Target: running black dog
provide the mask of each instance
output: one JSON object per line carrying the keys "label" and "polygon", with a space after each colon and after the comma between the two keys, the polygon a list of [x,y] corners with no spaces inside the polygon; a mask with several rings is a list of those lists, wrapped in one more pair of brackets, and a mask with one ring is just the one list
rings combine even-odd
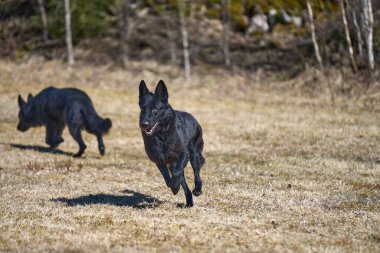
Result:
{"label": "running black dog", "polygon": [[154,94],[149,91],[144,81],[141,81],[139,88],[139,105],[141,110],[140,117],[140,126],[144,142],[147,155],[157,166],[165,180],[167,186],[170,187],[174,195],[177,194],[181,184],[185,194],[187,207],[193,206],[193,201],[192,194],[185,180],[184,170],[189,160],[194,171],[195,185],[193,193],[196,197],[202,194],[202,182],[200,176],[200,172],[201,168],[205,162],[205,160],[202,154],[204,144],[202,136],[202,128],[194,117],[188,113],[173,110],[168,101],[168,92],[166,86],[162,80],[158,84]]}
{"label": "running black dog", "polygon": [[46,126],[46,142],[51,148],[55,148],[64,141],[61,135],[67,123],[71,135],[77,142],[79,146],[79,151],[73,157],[79,157],[84,153],[86,146],[81,135],[81,131],[83,128],[90,133],[96,135],[98,142],[99,153],[104,156],[105,150],[102,135],[108,132],[112,125],[111,119],[104,119],[99,116],[95,110],[91,100],[86,93],[78,89],[72,88],[67,88],[59,89],[52,87],[48,87],[34,97],[30,93],[26,102],[19,94],[18,99],[18,104],[20,109],[19,114],[19,122],[17,128],[20,131],[25,132],[31,127],[42,126]]}

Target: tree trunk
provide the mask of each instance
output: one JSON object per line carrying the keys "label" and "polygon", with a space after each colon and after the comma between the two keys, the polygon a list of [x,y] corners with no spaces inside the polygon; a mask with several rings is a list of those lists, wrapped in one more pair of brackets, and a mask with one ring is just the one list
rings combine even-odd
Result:
{"label": "tree trunk", "polygon": [[224,61],[226,66],[230,66],[230,61],[229,42],[229,32],[230,20],[230,16],[229,11],[230,13],[231,0],[222,0],[222,12],[223,32],[223,39],[222,44],[224,57]]}
{"label": "tree trunk", "polygon": [[41,16],[42,28],[43,31],[42,36],[43,42],[46,43],[48,39],[48,32],[47,21],[47,17],[44,5],[43,0],[38,0],[38,3]]}
{"label": "tree trunk", "polygon": [[123,16],[122,27],[122,38],[124,42],[128,40],[130,31],[129,30],[129,19],[128,21],[129,15],[129,1],[131,0],[125,0],[124,2],[122,16]]}
{"label": "tree trunk", "polygon": [[128,46],[128,41],[130,33],[130,23],[129,16],[131,15],[130,6],[130,0],[124,0],[124,3],[122,7],[122,12],[121,33],[121,39],[120,44],[121,42],[120,48],[121,52],[119,56],[117,57],[116,61],[122,68],[126,68],[127,66]]}
{"label": "tree trunk", "polygon": [[360,0],[361,18],[361,26],[362,32],[366,41],[367,57],[369,68],[374,71],[375,60],[374,62],[373,43],[373,21],[374,23],[373,17],[371,0]]}
{"label": "tree trunk", "polygon": [[353,49],[350,36],[347,19],[343,0],[340,0],[339,3],[340,3],[342,18],[345,30],[345,34],[346,40],[348,47],[349,55],[354,72],[357,72],[357,66],[355,61]]}
{"label": "tree trunk", "polygon": [[180,26],[182,38],[183,46],[184,66],[185,75],[185,79],[188,80],[190,79],[191,71],[190,65],[189,52],[188,35],[186,25],[184,0],[177,0],[177,5],[179,14],[180,22]]}
{"label": "tree trunk", "polygon": [[322,70],[323,68],[322,59],[320,55],[319,50],[318,44],[316,39],[315,28],[314,24],[312,8],[311,7],[310,2],[307,2],[307,5],[310,22],[310,26],[311,32],[312,40],[314,47],[316,58],[321,68]]}
{"label": "tree trunk", "polygon": [[[173,30],[170,25],[171,24],[167,24],[168,35],[169,39],[169,44],[170,56],[172,64],[176,64],[177,62],[176,47],[175,38],[175,34]],[[165,23],[169,23],[171,21],[169,20]]]}
{"label": "tree trunk", "polygon": [[71,65],[74,63],[73,46],[72,41],[71,22],[71,16],[70,5],[69,1],[71,0],[64,0],[65,6],[65,22],[66,40],[68,56],[68,64]]}
{"label": "tree trunk", "polygon": [[356,12],[355,8],[352,8],[352,13],[353,23],[356,31],[357,41],[357,46],[358,54],[360,58],[363,57],[363,44],[362,40],[361,31],[359,24],[357,20]]}

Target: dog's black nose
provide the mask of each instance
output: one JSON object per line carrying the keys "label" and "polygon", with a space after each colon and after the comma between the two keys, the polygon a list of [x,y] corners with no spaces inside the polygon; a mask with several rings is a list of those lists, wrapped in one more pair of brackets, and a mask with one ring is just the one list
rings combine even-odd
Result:
{"label": "dog's black nose", "polygon": [[149,122],[147,121],[142,122],[140,123],[140,127],[146,129],[144,128],[148,128],[149,124]]}

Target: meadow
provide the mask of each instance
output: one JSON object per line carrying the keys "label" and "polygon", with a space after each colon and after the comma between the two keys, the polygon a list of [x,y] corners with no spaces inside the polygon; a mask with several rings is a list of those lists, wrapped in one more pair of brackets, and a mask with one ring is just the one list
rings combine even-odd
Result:
{"label": "meadow", "polygon": [[[109,67],[78,64],[70,68],[60,62],[32,59],[22,63],[0,60],[0,251],[5,252],[380,252],[380,111],[359,98],[337,98],[332,102],[328,94],[302,95],[288,82],[263,81],[256,72],[250,75],[217,70],[200,71],[189,81],[185,81],[180,70],[153,62],[131,63],[126,70]],[[165,80],[169,90],[169,101],[174,108],[192,113],[203,127],[205,144],[204,152],[206,163],[201,172],[204,183],[203,195],[194,198],[194,208],[184,208],[185,198],[182,190],[175,197],[166,186],[157,168],[146,156],[138,123],[138,84],[142,78],[152,90],[160,79]],[[90,95],[99,114],[113,119],[113,128],[104,139],[107,154],[103,157],[98,154],[96,137],[84,133],[84,138],[88,147],[83,158],[72,158],[71,154],[77,151],[77,145],[66,129],[63,136],[65,142],[54,152],[50,152],[44,142],[45,133],[43,128],[36,128],[24,133],[16,131],[18,109],[17,95],[37,94],[42,88],[52,85],[58,87],[79,87]],[[192,171],[189,165],[185,171],[191,190],[194,186]]]}

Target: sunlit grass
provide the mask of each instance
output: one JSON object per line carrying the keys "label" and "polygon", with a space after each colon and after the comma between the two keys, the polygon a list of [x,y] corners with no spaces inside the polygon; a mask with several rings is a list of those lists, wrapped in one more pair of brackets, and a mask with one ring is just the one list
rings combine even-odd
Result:
{"label": "sunlit grass", "polygon": [[[229,75],[227,71],[223,76],[195,75],[193,82],[186,82],[180,77],[174,78],[178,70],[167,66],[160,69],[153,63],[145,63],[151,66],[144,71],[144,64],[134,63],[133,70],[110,70],[98,67],[78,65],[75,69],[70,69],[58,62],[38,62],[21,65],[0,61],[0,67],[4,70],[0,83],[0,195],[2,199],[0,206],[0,251],[37,252],[45,251],[100,252],[112,251],[119,252],[254,252],[376,252],[380,250],[380,162],[379,113],[367,110],[356,100],[338,100],[332,105],[323,95],[312,98],[264,87],[240,76]],[[204,130],[206,164],[202,171],[204,183],[204,195],[194,199],[195,207],[190,209],[182,208],[185,199],[182,192],[173,197],[153,163],[147,159],[138,125],[138,83],[145,78],[151,90],[160,79],[165,79],[169,89],[169,100],[174,108],[189,111],[198,119]],[[76,159],[68,156],[79,148],[66,130],[63,137],[66,141],[59,146],[60,153],[44,152],[44,128],[33,129],[25,133],[17,132],[17,94],[34,94],[47,85],[80,87],[90,95],[99,114],[113,119],[113,129],[105,136],[106,154],[103,158],[98,154],[96,137],[84,133],[87,149],[84,158]],[[189,165],[186,170],[188,184],[193,188],[192,172]]]}

